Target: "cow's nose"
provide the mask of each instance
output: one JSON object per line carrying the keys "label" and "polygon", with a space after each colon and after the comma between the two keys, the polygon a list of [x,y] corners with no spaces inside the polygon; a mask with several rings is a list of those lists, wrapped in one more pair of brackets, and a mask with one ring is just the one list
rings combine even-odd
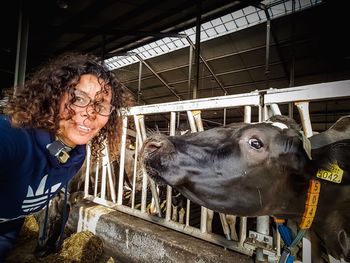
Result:
{"label": "cow's nose", "polygon": [[155,152],[160,149],[163,145],[164,144],[160,141],[151,140],[146,142],[145,141],[145,146],[144,148],[145,152],[151,153]]}
{"label": "cow's nose", "polygon": [[154,153],[158,152],[165,153],[170,153],[174,148],[174,146],[172,144],[166,137],[162,136],[155,135],[147,139],[144,144],[144,152],[147,153]]}

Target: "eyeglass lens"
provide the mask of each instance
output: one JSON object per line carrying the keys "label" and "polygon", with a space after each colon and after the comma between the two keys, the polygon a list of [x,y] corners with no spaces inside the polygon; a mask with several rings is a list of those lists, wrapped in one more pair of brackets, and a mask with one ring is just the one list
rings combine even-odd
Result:
{"label": "eyeglass lens", "polygon": [[102,115],[109,115],[114,109],[114,107],[110,104],[106,102],[100,102],[92,101],[92,100],[86,93],[76,89],[74,89],[73,93],[72,104],[79,107],[87,107],[91,103],[93,107],[96,112]]}

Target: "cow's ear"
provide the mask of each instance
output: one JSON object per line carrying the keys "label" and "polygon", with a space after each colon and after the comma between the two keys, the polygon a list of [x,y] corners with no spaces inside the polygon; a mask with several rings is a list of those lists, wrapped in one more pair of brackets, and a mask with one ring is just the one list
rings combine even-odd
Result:
{"label": "cow's ear", "polygon": [[338,169],[337,166],[341,169],[340,173],[342,178],[340,184],[350,184],[350,139],[345,139],[347,140],[342,140],[325,146],[317,149],[312,149],[312,164],[315,170],[315,173],[322,170],[330,172],[330,173],[324,172],[323,171],[324,175],[328,174],[330,178],[333,177],[329,174],[335,169]]}
{"label": "cow's ear", "polygon": [[344,116],[337,120],[338,121],[334,124],[327,130],[318,134],[314,135],[310,138],[312,149],[315,149],[323,147],[336,142],[348,139],[350,139],[350,115],[346,116]]}
{"label": "cow's ear", "polygon": [[283,167],[293,172],[293,173],[302,174],[305,168],[306,163],[308,163],[310,158],[307,153],[303,144],[301,137],[298,132],[290,129],[283,130],[283,135],[278,136],[274,139],[273,148],[270,144],[271,150],[270,148],[271,155],[277,153],[278,153],[278,163]]}

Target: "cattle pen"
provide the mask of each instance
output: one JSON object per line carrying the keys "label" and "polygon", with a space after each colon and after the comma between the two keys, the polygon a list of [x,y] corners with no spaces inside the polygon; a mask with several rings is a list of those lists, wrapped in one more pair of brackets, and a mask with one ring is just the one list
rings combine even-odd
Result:
{"label": "cattle pen", "polygon": [[[168,116],[169,124],[168,135],[175,135],[181,113],[187,116],[191,132],[195,132],[204,130],[201,114],[207,110],[240,110],[242,114],[241,122],[260,122],[275,114],[282,114],[293,116],[294,105],[300,112],[298,119],[303,123],[304,132],[309,133],[308,129],[315,130],[307,120],[309,107],[320,107],[325,100],[337,100],[341,103],[345,103],[350,97],[350,80],[342,81],[325,83],[282,89],[273,89],[229,96],[214,97],[206,99],[199,99],[177,102],[133,107],[121,111],[123,118],[123,127],[120,157],[120,170],[115,172],[118,176],[114,177],[107,154],[98,167],[90,167],[89,160],[87,160],[85,187],[85,199],[103,207],[121,212],[205,241],[250,257],[255,255],[257,261],[277,262],[281,254],[280,238],[279,234],[271,230],[271,219],[268,215],[254,219],[239,216],[236,224],[229,215],[219,214],[202,207],[198,208],[188,200],[182,208],[183,218],[182,222],[178,221],[179,217],[173,216],[177,208],[172,205],[173,191],[169,185],[161,197],[159,187],[141,170],[142,182],[141,191],[137,192],[135,188],[136,178],[140,170],[138,163],[140,158],[138,152],[147,136],[145,121],[147,115],[162,114]],[[89,216],[88,208],[80,207],[75,216],[78,221],[77,231],[89,230],[104,238],[108,242],[114,239],[111,231],[101,229],[98,225],[103,216],[97,212]],[[135,131],[132,135],[136,146],[132,188],[126,189],[124,184],[125,152],[130,124],[134,127]],[[117,238],[119,243],[117,250],[122,251],[124,257],[133,252],[126,252],[127,248],[133,248],[132,240],[128,239],[128,229]],[[303,241],[303,262],[310,260],[310,245],[307,239]],[[162,257],[155,253],[155,259],[150,256],[143,262],[177,262],[169,259],[162,261]],[[96,184],[91,187],[100,187],[89,191],[92,176]],[[125,201],[126,192],[129,192],[129,202]],[[237,231],[237,236],[233,239],[232,232]],[[141,247],[132,249],[141,249],[136,253],[143,253]],[[335,116],[330,122],[337,120]],[[117,246],[113,244],[109,248]],[[211,224],[216,224],[215,228]],[[225,120],[221,124],[225,124]]]}

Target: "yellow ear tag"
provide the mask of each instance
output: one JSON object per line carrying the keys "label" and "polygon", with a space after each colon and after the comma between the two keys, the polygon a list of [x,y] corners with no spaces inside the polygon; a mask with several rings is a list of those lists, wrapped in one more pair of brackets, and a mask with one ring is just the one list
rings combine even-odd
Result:
{"label": "yellow ear tag", "polygon": [[335,183],[341,183],[343,176],[344,171],[336,164],[338,163],[335,163],[331,164],[328,170],[325,170],[321,169],[317,171],[316,177],[325,180]]}

